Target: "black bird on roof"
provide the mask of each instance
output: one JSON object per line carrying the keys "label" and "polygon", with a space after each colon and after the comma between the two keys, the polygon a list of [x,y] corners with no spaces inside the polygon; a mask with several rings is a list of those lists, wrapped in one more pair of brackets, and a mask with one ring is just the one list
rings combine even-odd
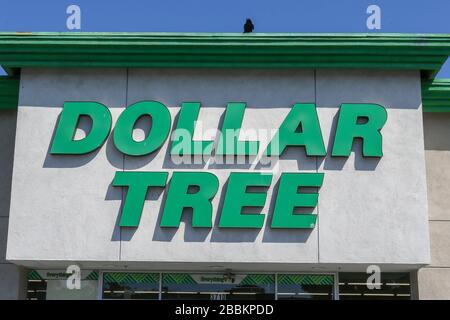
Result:
{"label": "black bird on roof", "polygon": [[254,30],[254,26],[251,20],[252,19],[246,19],[246,23],[244,25],[244,33],[250,33]]}

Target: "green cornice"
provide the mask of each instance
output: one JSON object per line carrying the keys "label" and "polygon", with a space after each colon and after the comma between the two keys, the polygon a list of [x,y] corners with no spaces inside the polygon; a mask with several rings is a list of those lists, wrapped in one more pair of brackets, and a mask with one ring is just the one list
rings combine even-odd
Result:
{"label": "green cornice", "polygon": [[19,86],[19,79],[15,77],[0,76],[0,110],[5,109],[12,109],[17,108],[18,104]]}
{"label": "green cornice", "polygon": [[450,112],[450,79],[436,79],[432,81],[427,81],[423,82],[422,87],[422,107],[424,112]]}
{"label": "green cornice", "polygon": [[6,69],[26,67],[178,67],[201,68],[364,68],[421,70],[424,77],[433,77],[450,53],[450,35],[442,34],[282,34],[267,34],[165,33],[0,33],[0,65]]}
{"label": "green cornice", "polygon": [[[248,68],[365,68],[415,70],[420,70],[424,78],[432,78],[437,72],[450,54],[450,35],[444,34],[261,34],[171,33],[0,33],[0,65],[11,74],[23,67],[131,67]],[[422,89],[424,112],[450,112],[450,80],[436,80],[432,81],[424,79]],[[14,77],[0,77],[0,109],[17,107],[19,80]]]}

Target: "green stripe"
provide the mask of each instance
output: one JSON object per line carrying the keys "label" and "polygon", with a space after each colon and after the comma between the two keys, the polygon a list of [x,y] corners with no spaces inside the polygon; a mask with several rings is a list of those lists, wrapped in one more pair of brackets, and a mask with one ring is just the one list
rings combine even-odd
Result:
{"label": "green stripe", "polygon": [[285,274],[277,276],[278,284],[285,285],[334,285],[334,279],[332,275],[310,275],[304,274],[306,275],[300,274]]}
{"label": "green stripe", "polygon": [[105,283],[109,283],[130,284],[138,284],[142,283],[151,284],[159,284],[159,274],[155,273],[135,273],[113,272],[103,273],[103,279]]}
{"label": "green stripe", "polygon": [[87,280],[98,280],[99,275],[98,271],[93,271],[84,279]]}
{"label": "green stripe", "polygon": [[183,273],[173,273],[171,274],[163,274],[163,284],[196,284],[196,282],[189,274]]}
{"label": "green stripe", "polygon": [[27,279],[30,280],[43,280],[43,279],[40,275],[36,270],[32,270],[27,273]]}
{"label": "green stripe", "polygon": [[267,285],[274,284],[275,282],[274,276],[269,274],[252,274],[248,275],[242,280],[240,284],[243,285]]}

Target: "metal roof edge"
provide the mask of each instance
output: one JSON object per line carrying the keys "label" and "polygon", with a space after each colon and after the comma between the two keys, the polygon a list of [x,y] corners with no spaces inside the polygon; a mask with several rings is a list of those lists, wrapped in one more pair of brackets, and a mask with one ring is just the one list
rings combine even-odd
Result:
{"label": "metal roof edge", "polygon": [[94,68],[98,67],[189,68],[354,68],[420,70],[425,77],[434,77],[450,54],[450,34],[350,33],[254,33],[250,34],[230,33],[150,33],[42,32],[0,32],[0,65],[5,69],[13,70],[24,67],[79,67]]}

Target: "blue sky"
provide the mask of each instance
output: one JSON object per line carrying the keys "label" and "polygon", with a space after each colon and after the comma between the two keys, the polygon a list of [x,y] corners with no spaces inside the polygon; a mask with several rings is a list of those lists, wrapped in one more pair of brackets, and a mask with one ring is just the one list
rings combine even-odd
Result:
{"label": "blue sky", "polygon": [[[115,0],[75,0],[71,1],[57,0],[0,0],[0,31],[66,31],[66,7],[71,4],[79,5],[81,9],[81,31],[129,31],[166,32],[241,32],[243,23],[247,17],[251,17],[255,25],[255,32],[374,32],[366,28],[366,8],[371,4],[377,4],[381,9],[381,30],[376,32],[439,33],[450,33],[450,0],[315,0],[175,0],[129,0],[125,1]],[[442,77],[450,77],[450,63],[447,63],[438,76]]]}

